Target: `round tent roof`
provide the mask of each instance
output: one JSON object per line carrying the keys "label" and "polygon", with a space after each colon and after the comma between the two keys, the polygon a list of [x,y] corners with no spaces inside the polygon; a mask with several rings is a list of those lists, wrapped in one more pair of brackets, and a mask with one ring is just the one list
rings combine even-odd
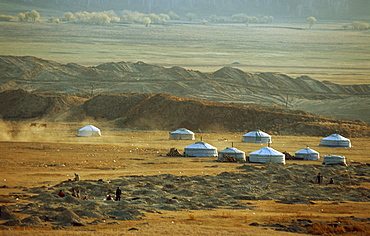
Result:
{"label": "round tent roof", "polygon": [[171,134],[193,134],[195,133],[185,128],[180,128],[176,130],[171,132]]}
{"label": "round tent roof", "polygon": [[338,134],[333,134],[329,136],[322,139],[322,140],[326,140],[341,141],[350,141],[349,139],[342,136]]}
{"label": "round tent roof", "polygon": [[247,133],[242,136],[244,137],[248,137],[246,136],[251,137],[271,137],[270,135],[262,131],[258,130],[256,131],[252,131]]}
{"label": "round tent roof", "polygon": [[217,149],[217,148],[207,143],[200,141],[197,142],[186,147],[184,148],[187,149]]}
{"label": "round tent roof", "polygon": [[88,125],[78,130],[78,136],[91,136],[95,134],[99,134],[97,135],[101,136],[101,132],[100,129],[92,125]]}
{"label": "round tent roof", "polygon": [[310,147],[305,147],[307,148],[304,148],[294,153],[299,154],[319,154],[318,152],[314,150],[309,148]]}
{"label": "round tent roof", "polygon": [[250,153],[250,155],[254,155],[267,156],[284,156],[284,154],[278,151],[277,151],[270,147],[264,147],[256,151]]}
{"label": "round tent roof", "polygon": [[227,148],[221,151],[220,152],[220,153],[233,154],[239,153],[244,154],[246,153],[242,151],[237,149],[238,148],[231,147],[227,147]]}

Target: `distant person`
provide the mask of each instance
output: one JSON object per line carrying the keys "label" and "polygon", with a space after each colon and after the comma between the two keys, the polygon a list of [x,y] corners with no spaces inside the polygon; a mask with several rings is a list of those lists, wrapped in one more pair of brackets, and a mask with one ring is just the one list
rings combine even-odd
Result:
{"label": "distant person", "polygon": [[80,181],[80,176],[76,173],[74,173],[75,176],[74,181]]}
{"label": "distant person", "polygon": [[116,194],[116,199],[114,200],[119,201],[120,201],[122,192],[120,188],[121,187],[117,187]]}
{"label": "distant person", "polygon": [[331,176],[329,183],[330,184],[334,184],[334,180]]}
{"label": "distant person", "polygon": [[88,200],[88,195],[85,195],[83,198],[83,200]]}
{"label": "distant person", "polygon": [[73,197],[77,197],[77,193],[75,189],[73,187],[72,189],[71,192],[72,190],[72,195]]}
{"label": "distant person", "polygon": [[316,178],[316,182],[317,184],[321,184],[323,176],[321,176],[321,172],[320,174],[319,172]]}
{"label": "distant person", "polygon": [[107,195],[106,200],[108,201],[112,200],[113,202],[113,197],[111,195]]}
{"label": "distant person", "polygon": [[65,197],[65,194],[61,189],[58,194],[59,197]]}

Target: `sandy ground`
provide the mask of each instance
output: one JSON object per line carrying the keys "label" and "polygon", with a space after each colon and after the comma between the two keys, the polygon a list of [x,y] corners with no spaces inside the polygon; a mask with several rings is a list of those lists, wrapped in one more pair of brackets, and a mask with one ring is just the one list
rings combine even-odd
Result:
{"label": "sandy ground", "polygon": [[[223,163],[215,162],[216,158],[211,157],[199,158],[166,157],[166,153],[175,146],[182,153],[184,147],[195,142],[190,140],[168,140],[168,131],[153,131],[131,132],[103,127],[103,136],[90,138],[76,137],[76,129],[80,124],[67,125],[61,124],[56,127],[32,129],[26,126],[16,134],[2,132],[0,150],[0,186],[8,186],[0,189],[1,205],[22,205],[31,201],[28,197],[35,194],[23,190],[27,188],[47,186],[52,187],[73,177],[73,173],[79,173],[82,181],[115,180],[135,175],[146,176],[169,174],[176,176],[215,176],[224,172],[233,173],[242,173],[241,163]],[[232,209],[220,207],[215,209],[199,210],[183,209],[179,211],[160,210],[160,212],[146,213],[141,220],[120,221],[114,225],[115,220],[107,219],[103,224],[72,227],[51,231],[50,227],[26,227],[18,226],[2,228],[1,235],[32,235],[36,232],[41,235],[57,234],[62,235],[84,235],[95,234],[114,235],[121,233],[128,235],[223,235],[227,234],[238,235],[289,235],[294,233],[278,231],[271,224],[287,224],[293,220],[304,219],[314,219],[323,222],[334,222],[340,217],[354,217],[358,219],[367,219],[370,208],[369,202],[359,202],[345,201],[341,202],[323,201],[314,201],[314,204],[283,204],[273,200],[250,200],[241,202],[252,204],[253,209]],[[353,148],[330,148],[318,146],[321,137],[273,136],[272,147],[279,151],[287,151],[293,154],[304,147],[309,146],[319,152],[321,156],[330,154],[345,155],[349,165],[368,162],[370,148],[366,138],[352,139]],[[195,138],[211,144],[220,150],[232,146],[249,153],[266,145],[241,143],[242,133],[197,133]],[[321,161],[288,161],[286,166],[299,165],[321,165]],[[366,235],[370,221],[360,222],[364,230],[348,233],[346,235]],[[369,189],[370,185],[365,181],[360,184],[361,188]],[[248,165],[260,167],[264,165],[247,163]],[[362,178],[369,178],[368,171]],[[0,223],[5,223],[5,219],[0,219]],[[257,226],[250,225],[258,222]],[[30,216],[26,214],[22,217]]]}

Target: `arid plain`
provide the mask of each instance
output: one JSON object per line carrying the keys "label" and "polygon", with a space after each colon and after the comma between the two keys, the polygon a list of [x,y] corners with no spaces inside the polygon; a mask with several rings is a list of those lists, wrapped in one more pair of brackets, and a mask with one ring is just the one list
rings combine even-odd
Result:
{"label": "arid plain", "polygon": [[[164,235],[282,235],[317,234],[369,235],[369,153],[369,138],[352,138],[353,148],[330,148],[318,146],[321,137],[273,135],[272,147],[279,151],[294,152],[308,146],[320,152],[321,156],[330,154],[345,155],[349,166],[322,166],[320,161],[308,161],[288,160],[286,165],[266,165],[247,163],[221,163],[212,158],[167,157],[166,153],[175,146],[179,151],[195,141],[173,141],[168,139],[168,131],[136,131],[119,129],[110,123],[91,120],[78,123],[46,122],[42,120],[31,120],[38,123],[46,123],[48,127],[30,127],[30,121],[7,121],[1,123],[0,142],[1,163],[0,168],[0,202],[15,214],[14,218],[1,219],[1,235]],[[222,25],[168,25],[146,28],[141,25],[119,25],[99,26],[37,23],[1,22],[0,49],[1,55],[34,56],[63,63],[75,63],[92,66],[107,62],[138,61],[164,66],[180,66],[190,69],[212,72],[223,66],[230,66],[251,72],[277,72],[293,76],[308,75],[320,81],[325,80],[343,85],[369,84],[369,31],[347,31],[342,29],[342,23],[333,22],[317,23],[312,30],[304,23],[293,23],[246,26],[242,24]],[[216,133],[196,133],[196,139],[206,141],[221,150],[232,145],[248,153],[261,148],[261,144],[241,143],[242,132]],[[71,186],[62,182],[72,178],[74,173],[79,173],[82,179],[76,187],[85,188],[88,184],[97,189],[87,202],[68,199],[64,202],[55,196],[60,187],[69,190]],[[330,109],[323,109],[328,103],[333,111],[344,100],[299,101],[302,107],[319,111],[324,115]],[[77,130],[90,122],[102,129],[102,137],[82,138],[76,136]],[[351,98],[343,111],[348,114],[359,108],[356,112],[368,112],[368,96],[363,96],[364,101],[359,105],[357,98]],[[108,203],[102,200],[106,194],[111,193],[118,185],[124,189],[123,201]],[[71,217],[81,226],[72,226],[56,216],[63,213]],[[323,172],[325,182],[321,185],[311,183],[319,171]],[[132,214],[124,220],[115,213],[116,208]],[[43,222],[27,223],[20,221],[35,215]],[[87,204],[95,207],[95,211],[85,212],[78,208]],[[98,179],[103,180],[107,191],[100,191]],[[335,179],[335,185],[326,185],[329,176]]]}
{"label": "arid plain", "polygon": [[[136,131],[118,130],[105,123],[100,124],[103,136],[87,138],[76,136],[77,128],[84,124],[72,123],[61,124],[49,123],[47,128],[30,127],[28,122],[18,123],[16,134],[9,129],[10,125],[4,122],[2,128],[1,145],[1,195],[2,205],[17,206],[19,218],[29,217],[20,206],[34,203],[47,205],[51,201],[63,208],[59,199],[55,199],[59,183],[72,178],[74,173],[81,175],[80,188],[85,183],[96,183],[98,178],[111,183],[111,190],[115,189],[120,180],[128,180],[121,188],[125,189],[122,202],[104,203],[103,199],[108,192],[104,192],[87,201],[103,204],[106,209],[123,203],[125,207],[146,205],[149,198],[154,198],[149,190],[153,184],[171,193],[171,184],[180,189],[185,183],[178,182],[178,178],[199,178],[192,185],[207,189],[210,185],[216,195],[220,186],[210,178],[220,176],[225,179],[224,188],[229,190],[225,184],[234,185],[227,175],[237,174],[238,181],[245,181],[245,186],[251,187],[230,195],[238,202],[237,207],[228,202],[224,204],[215,202],[213,207],[178,209],[161,208],[160,201],[150,203],[156,211],[143,211],[144,215],[134,220],[118,220],[114,217],[81,217],[86,222],[84,226],[64,226],[63,230],[51,230],[54,223],[47,223],[43,226],[27,225],[5,226],[2,235],[31,235],[35,233],[42,235],[87,235],[91,234],[102,235],[161,235],[165,233],[173,235],[223,235],[227,234],[240,235],[286,235],[304,233],[327,233],[340,232],[345,235],[365,235],[369,232],[368,214],[370,207],[369,200],[348,200],[351,194],[344,194],[357,189],[369,189],[369,167],[363,164],[368,162],[369,147],[367,138],[353,138],[353,148],[331,148],[318,146],[321,137],[273,136],[272,147],[280,151],[294,152],[306,146],[319,151],[321,155],[334,154],[346,156],[349,166],[345,167],[322,166],[320,161],[310,161],[288,160],[286,166],[278,165],[269,166],[249,163],[226,163],[216,162],[216,158],[167,157],[166,153],[175,146],[181,153],[184,147],[194,142],[190,140],[169,140],[168,131]],[[242,133],[196,133],[196,140],[202,139],[221,150],[232,145],[248,153],[258,149],[266,145],[241,143]],[[328,225],[341,222],[341,230],[322,227],[311,231],[301,231],[291,227],[303,221],[310,221],[314,224],[323,224]],[[323,171],[325,177],[323,185],[308,183],[315,179],[316,171]],[[276,191],[281,191],[281,195],[288,197],[265,200],[260,196]],[[212,198],[208,193],[194,192],[186,198],[196,202],[198,197]],[[49,199],[33,199],[28,197],[37,195],[35,189],[50,193]],[[270,183],[267,192],[250,196],[254,188],[267,186],[262,182]],[[175,178],[170,183],[158,182],[158,176],[168,176]],[[329,193],[327,183],[329,176],[334,177],[336,181]],[[311,196],[302,197],[300,192],[309,187]],[[146,203],[133,203],[135,198],[142,198]],[[292,188],[292,182],[295,182],[303,188]],[[334,188],[344,192],[333,196]],[[256,182],[260,175],[265,175],[266,179]],[[134,193],[142,187],[148,192]],[[248,197],[237,200],[240,193]],[[88,224],[99,218],[99,224]],[[76,203],[68,203],[73,210]],[[181,203],[170,203],[174,207]],[[305,172],[308,167],[311,172]],[[357,169],[363,171],[358,174]],[[175,193],[168,195],[174,197]],[[255,172],[261,169],[261,173]],[[180,202],[181,193],[178,197]]]}

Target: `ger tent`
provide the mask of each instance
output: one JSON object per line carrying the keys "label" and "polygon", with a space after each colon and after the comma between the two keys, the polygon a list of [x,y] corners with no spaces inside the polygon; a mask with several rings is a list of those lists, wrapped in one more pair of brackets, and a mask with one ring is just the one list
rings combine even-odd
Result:
{"label": "ger tent", "polygon": [[227,147],[227,148],[223,150],[218,153],[218,160],[221,161],[222,161],[225,156],[229,156],[234,157],[237,161],[242,162],[246,162],[245,152],[237,149],[238,148],[231,147]]}
{"label": "ger tent", "polygon": [[272,142],[271,137],[270,135],[262,131],[258,130],[256,131],[252,131],[243,135],[242,137],[242,141],[244,142],[253,143],[270,143]]}
{"label": "ger tent", "polygon": [[180,128],[180,129],[170,132],[170,134],[169,139],[178,140],[194,140],[195,138],[194,133],[191,131],[185,128]]}
{"label": "ger tent", "polygon": [[78,132],[77,136],[86,137],[97,136],[101,136],[101,132],[100,129],[92,125],[88,125],[78,130]]}
{"label": "ger tent", "polygon": [[320,157],[318,152],[308,147],[307,147],[295,152],[295,157],[299,159],[308,160],[318,160]]}
{"label": "ger tent", "polygon": [[333,134],[329,136],[322,139],[321,140],[319,145],[321,146],[334,147],[351,147],[351,141],[348,139],[338,134]]}
{"label": "ger tent", "polygon": [[323,158],[322,164],[325,165],[342,165],[346,166],[347,165],[346,162],[345,156],[331,155],[325,155]]}
{"label": "ger tent", "polygon": [[264,147],[260,149],[249,154],[249,161],[252,162],[263,163],[272,162],[281,164],[285,164],[285,155],[282,153],[277,151],[270,147]]}
{"label": "ger tent", "polygon": [[200,141],[197,142],[188,146],[184,148],[184,156],[191,157],[216,157],[217,155],[217,148],[207,143]]}

